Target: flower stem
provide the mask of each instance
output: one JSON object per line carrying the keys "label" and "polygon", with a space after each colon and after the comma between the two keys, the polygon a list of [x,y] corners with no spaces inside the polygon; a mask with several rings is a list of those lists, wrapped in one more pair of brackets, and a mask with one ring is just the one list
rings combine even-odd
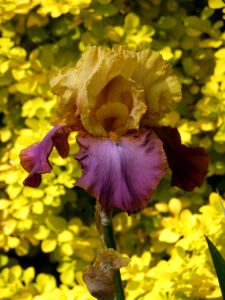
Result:
{"label": "flower stem", "polygon": [[[107,248],[113,248],[115,251],[116,249],[116,244],[114,236],[113,226],[112,219],[111,215],[107,215],[104,210],[101,210],[101,222],[103,229],[104,240]],[[115,281],[116,295],[115,300],[125,300],[125,296],[121,278],[121,275],[119,269],[116,273],[115,277]]]}

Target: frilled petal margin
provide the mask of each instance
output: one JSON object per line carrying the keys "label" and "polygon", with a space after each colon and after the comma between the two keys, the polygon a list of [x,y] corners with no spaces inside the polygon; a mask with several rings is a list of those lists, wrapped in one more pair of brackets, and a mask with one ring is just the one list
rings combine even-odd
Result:
{"label": "frilled petal margin", "polygon": [[83,171],[82,176],[75,185],[84,189],[97,199],[104,208],[108,214],[111,208],[116,208],[129,213],[136,213],[147,206],[148,201],[153,191],[167,171],[167,161],[161,142],[151,129],[145,132],[131,135],[127,135],[121,138],[117,144],[108,138],[96,137],[83,132],[77,136],[77,141],[80,147],[80,151],[75,155],[75,159],[79,161]]}
{"label": "frilled petal margin", "polygon": [[48,160],[48,158],[54,146],[55,146],[60,156],[64,158],[68,155],[69,151],[68,137],[71,131],[73,131],[73,127],[58,125],[48,132],[48,133],[40,143],[36,143],[32,145],[21,151],[20,156],[21,164],[26,171],[30,173],[23,183],[25,186],[36,187],[40,186],[41,180],[41,174],[51,172],[52,168]]}
{"label": "frilled petal margin", "polygon": [[201,147],[188,147],[181,144],[181,138],[177,128],[165,127],[159,128],[154,128],[154,131],[163,142],[163,146],[166,153],[169,166],[172,171],[172,184],[186,191],[192,191],[196,187],[200,187],[203,183],[208,170],[209,160],[210,162],[209,156],[205,150]]}

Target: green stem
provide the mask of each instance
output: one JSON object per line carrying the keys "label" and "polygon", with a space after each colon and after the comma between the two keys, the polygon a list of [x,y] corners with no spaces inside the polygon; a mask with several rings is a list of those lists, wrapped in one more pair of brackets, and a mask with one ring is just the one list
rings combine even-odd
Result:
{"label": "green stem", "polygon": [[[116,244],[114,236],[113,226],[112,219],[111,215],[108,216],[104,211],[101,211],[101,221],[103,229],[104,239],[105,243],[107,248],[113,248],[115,251],[116,249]],[[115,279],[116,296],[115,300],[125,300],[124,290],[123,288],[120,271],[119,270],[116,272]]]}

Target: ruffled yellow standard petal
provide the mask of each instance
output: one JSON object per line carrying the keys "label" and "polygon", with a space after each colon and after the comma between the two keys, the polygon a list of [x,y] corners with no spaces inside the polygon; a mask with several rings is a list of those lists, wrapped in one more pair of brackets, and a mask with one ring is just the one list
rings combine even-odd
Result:
{"label": "ruffled yellow standard petal", "polygon": [[53,77],[50,82],[51,89],[54,94],[58,95],[57,114],[57,118],[52,122],[56,125],[60,124],[69,125],[78,125],[79,127],[80,121],[80,105],[84,104],[84,101],[80,102],[78,97],[79,91],[77,85],[77,81],[79,77],[78,74],[78,70],[75,68],[64,70],[60,70],[57,76]]}
{"label": "ruffled yellow standard petal", "polygon": [[81,123],[84,128],[90,133],[96,136],[108,136],[113,132],[119,137],[131,129],[138,129],[141,117],[145,113],[147,108],[144,102],[144,91],[131,77],[137,66],[137,56],[136,52],[124,49],[112,50],[102,46],[99,47],[95,46],[88,48],[86,52],[82,55],[75,68],[70,69],[64,72],[61,71],[58,76],[52,79],[50,84],[54,93],[58,95],[58,120],[57,124],[75,125]]}
{"label": "ruffled yellow standard petal", "polygon": [[137,57],[138,63],[136,68],[132,76],[133,80],[141,86],[142,86],[145,92],[145,102],[147,106],[147,111],[142,120],[142,126],[158,126],[161,119],[168,113],[174,110],[177,104],[181,98],[181,86],[176,75],[173,74],[171,67],[167,62],[163,60],[162,56],[157,52],[149,50],[144,50],[137,53]]}
{"label": "ruffled yellow standard petal", "polygon": [[89,102],[87,92],[87,85],[101,65],[104,57],[110,57],[110,52],[104,47],[90,47],[87,51],[83,53],[76,66],[76,67],[65,70],[61,70],[56,77],[51,78],[50,84],[52,92],[58,95],[57,119],[55,123],[57,124],[74,125],[80,122],[80,118],[81,112],[89,109]]}
{"label": "ruffled yellow standard petal", "polygon": [[89,104],[89,110],[81,112],[81,121],[86,130],[96,136],[106,136],[113,132],[120,136],[127,132],[130,129],[138,129],[141,117],[145,113],[147,108],[143,99],[144,92],[142,88],[136,84],[137,83],[130,78],[137,65],[137,59],[135,51],[129,56],[122,55],[121,53],[111,50],[109,55],[104,55],[104,58],[99,65],[99,68],[87,84],[87,92]]}
{"label": "ruffled yellow standard petal", "polygon": [[145,50],[137,53],[123,46],[114,46],[111,50],[103,46],[94,46],[88,48],[83,54],[75,67],[65,71],[61,71],[58,76],[52,79],[50,83],[54,93],[58,95],[58,121],[54,124],[62,124],[72,126],[82,127],[95,136],[111,136],[112,133],[119,137],[123,135],[129,130],[137,130],[141,127],[152,126],[158,126],[161,119],[169,112],[174,109],[181,96],[181,88],[177,78],[172,72],[171,67],[162,58],[159,53],[149,50]]}

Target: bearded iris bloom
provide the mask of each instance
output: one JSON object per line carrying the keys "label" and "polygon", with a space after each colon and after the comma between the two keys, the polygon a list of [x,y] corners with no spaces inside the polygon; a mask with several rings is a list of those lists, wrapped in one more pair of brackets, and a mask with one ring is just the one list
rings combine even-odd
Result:
{"label": "bearded iris bloom", "polygon": [[61,157],[66,157],[69,152],[68,137],[71,131],[80,131],[76,138],[81,150],[74,157],[79,161],[82,169],[82,175],[75,185],[84,189],[97,199],[108,213],[113,207],[129,213],[135,213],[146,207],[153,190],[156,189],[161,179],[166,173],[169,167],[172,171],[172,184],[187,191],[191,191],[197,186],[201,186],[207,173],[209,157],[203,148],[199,147],[189,148],[181,144],[181,140],[178,130],[174,128],[160,126],[160,122],[166,114],[174,110],[181,97],[181,87],[170,66],[162,58],[159,53],[149,50],[137,52],[128,49],[121,46],[117,46],[110,50],[102,46],[89,47],[83,54],[75,67],[59,73],[50,83],[52,90],[58,97],[57,119],[54,124],[55,126],[40,143],[36,143],[21,151],[20,155],[22,167],[30,173],[23,183],[27,186],[36,187],[41,184],[41,174],[51,172],[51,167],[48,158],[54,146]]}

